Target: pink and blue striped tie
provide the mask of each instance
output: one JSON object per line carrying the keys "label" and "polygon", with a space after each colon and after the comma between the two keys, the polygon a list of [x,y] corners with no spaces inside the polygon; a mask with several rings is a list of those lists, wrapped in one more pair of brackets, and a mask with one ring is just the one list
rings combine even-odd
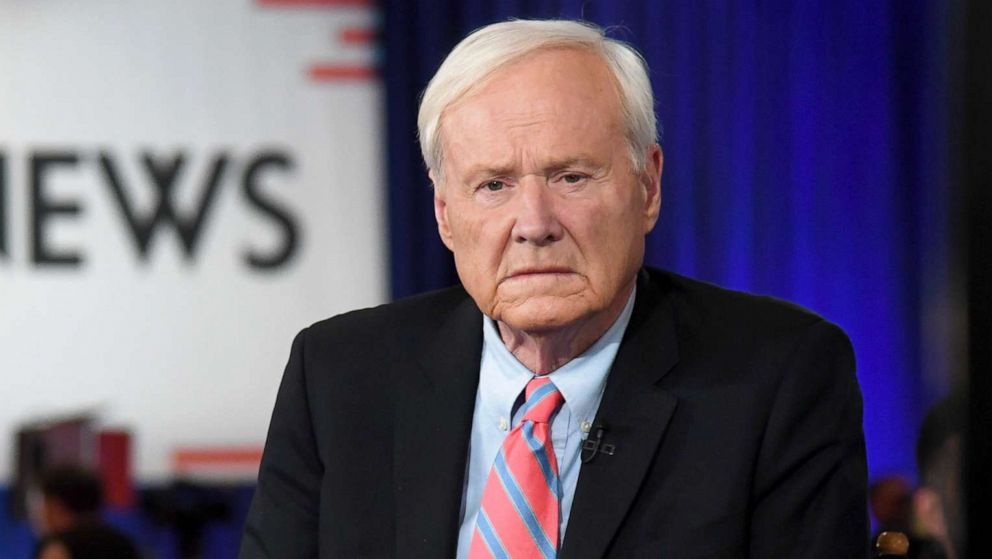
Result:
{"label": "pink and blue striped tie", "polygon": [[564,401],[562,395],[548,377],[534,377],[526,387],[521,422],[506,436],[489,475],[483,494],[469,553],[469,559],[510,559],[555,558],[559,544],[559,490],[558,467],[551,440],[550,421]]}

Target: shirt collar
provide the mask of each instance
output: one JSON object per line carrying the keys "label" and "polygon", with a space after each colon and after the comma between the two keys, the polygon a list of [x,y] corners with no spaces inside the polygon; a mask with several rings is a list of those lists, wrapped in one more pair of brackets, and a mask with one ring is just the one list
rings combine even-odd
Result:
{"label": "shirt collar", "polygon": [[[561,393],[573,417],[578,422],[591,421],[598,407],[608,375],[632,313],[636,292],[636,286],[619,316],[605,333],[584,352],[548,375]],[[480,404],[499,418],[511,417],[514,404],[526,385],[535,375],[515,358],[503,343],[493,320],[483,314],[483,365],[480,372]]]}

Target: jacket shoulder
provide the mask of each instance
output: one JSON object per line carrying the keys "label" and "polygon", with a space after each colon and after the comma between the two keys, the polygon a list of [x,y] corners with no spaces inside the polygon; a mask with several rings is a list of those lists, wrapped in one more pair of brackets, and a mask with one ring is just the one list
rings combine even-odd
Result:
{"label": "jacket shoulder", "polygon": [[468,305],[474,310],[474,304],[462,287],[458,286],[413,296],[373,307],[354,310],[319,321],[311,325],[301,333],[309,342],[330,343],[337,345],[357,344],[364,346],[371,341],[387,345],[414,343],[424,340],[431,333],[436,331],[456,312],[465,312]]}
{"label": "jacket shoulder", "polygon": [[736,322],[740,321],[751,323],[761,322],[769,326],[807,324],[826,320],[822,316],[811,310],[794,303],[771,296],[759,295],[731,289],[661,270],[648,268],[647,273],[652,284],[659,286],[672,297],[674,304],[682,310],[702,317],[719,316],[722,322]]}
{"label": "jacket shoulder", "polygon": [[757,349],[771,350],[776,347],[784,351],[806,336],[824,336],[846,346],[851,345],[846,335],[840,328],[813,311],[791,302],[773,297],[736,291],[657,269],[646,269],[651,286],[656,286],[671,303],[677,318],[680,342],[703,351],[711,351],[719,347],[721,351],[730,351],[739,355],[751,353]]}

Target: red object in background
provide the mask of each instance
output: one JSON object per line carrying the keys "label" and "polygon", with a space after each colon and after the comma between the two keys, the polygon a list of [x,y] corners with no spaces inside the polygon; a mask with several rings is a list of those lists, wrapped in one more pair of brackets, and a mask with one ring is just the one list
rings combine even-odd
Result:
{"label": "red object in background", "polygon": [[259,446],[217,446],[213,447],[182,447],[173,452],[173,466],[177,473],[186,473],[201,467],[232,467],[236,468],[243,467],[257,468],[261,460],[263,449]]}
{"label": "red object in background", "polygon": [[313,64],[308,71],[311,80],[316,82],[329,81],[362,81],[374,79],[376,76],[376,71],[372,66],[362,65],[322,64]]}
{"label": "red object in background", "polygon": [[173,471],[179,478],[198,478],[228,482],[253,482],[257,477],[262,455],[262,445],[221,445],[212,446],[179,447],[173,453]]}
{"label": "red object in background", "polygon": [[131,475],[130,452],[130,434],[125,431],[108,431],[99,432],[97,442],[97,468],[103,485],[105,505],[110,508],[128,508],[134,505],[135,498]]}
{"label": "red object in background", "polygon": [[377,37],[376,32],[372,29],[360,27],[348,27],[341,30],[338,35],[338,39],[342,44],[351,45],[368,45],[374,43]]}

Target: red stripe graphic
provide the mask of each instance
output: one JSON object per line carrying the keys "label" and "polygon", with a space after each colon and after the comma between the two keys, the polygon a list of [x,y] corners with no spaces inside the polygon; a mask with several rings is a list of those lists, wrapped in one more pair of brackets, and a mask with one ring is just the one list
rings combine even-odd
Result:
{"label": "red stripe graphic", "polygon": [[309,68],[308,73],[311,80],[319,82],[326,81],[360,81],[374,79],[377,75],[374,67],[365,65],[323,64],[314,64]]}
{"label": "red stripe graphic", "polygon": [[365,45],[375,42],[376,34],[374,30],[366,28],[349,27],[343,29],[339,34],[338,39],[341,43],[351,45]]}
{"label": "red stripe graphic", "polygon": [[262,455],[262,448],[258,447],[204,447],[202,448],[183,448],[176,450],[173,454],[173,465],[180,469],[192,466],[203,465],[256,465],[260,462]]}

